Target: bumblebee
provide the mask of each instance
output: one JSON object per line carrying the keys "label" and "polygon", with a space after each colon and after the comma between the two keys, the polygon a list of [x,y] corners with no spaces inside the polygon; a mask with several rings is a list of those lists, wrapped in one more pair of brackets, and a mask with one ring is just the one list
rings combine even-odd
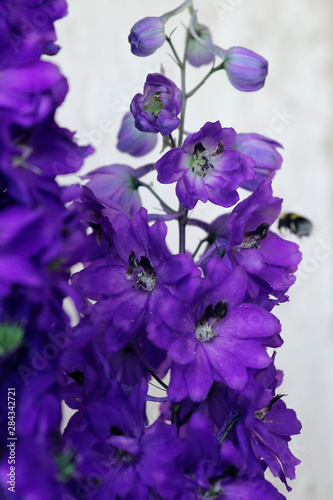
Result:
{"label": "bumblebee", "polygon": [[312,229],[312,225],[311,221],[297,214],[293,213],[286,213],[281,216],[278,222],[278,227],[280,231],[282,227],[283,228],[287,228],[292,233],[299,237],[306,236],[310,236]]}

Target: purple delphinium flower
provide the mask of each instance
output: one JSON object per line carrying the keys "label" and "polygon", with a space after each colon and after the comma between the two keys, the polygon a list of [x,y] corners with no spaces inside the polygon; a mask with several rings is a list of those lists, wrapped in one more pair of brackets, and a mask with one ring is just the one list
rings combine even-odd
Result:
{"label": "purple delphinium flower", "polygon": [[67,4],[66,0],[45,0],[29,2],[22,0],[14,3],[9,0],[2,0],[0,7],[0,15],[1,19],[0,30],[1,43],[0,52],[0,70],[9,67],[26,65],[38,60],[43,53],[54,54],[57,50],[54,43],[56,39],[56,36],[53,24],[58,19],[67,15]]}
{"label": "purple delphinium flower", "polygon": [[266,77],[268,72],[268,61],[258,54],[246,48],[240,47],[232,47],[226,51],[225,57],[223,62],[223,66],[230,82],[236,89],[247,92],[256,91],[260,89],[264,86]]}
{"label": "purple delphinium flower", "polygon": [[39,123],[52,113],[63,101],[67,93],[68,89],[67,81],[56,66],[48,62],[42,61],[37,61],[29,66],[14,68],[10,68],[4,71],[0,80],[0,108],[1,126],[15,124],[28,128]]}
{"label": "purple delphinium flower", "polygon": [[177,497],[183,500],[192,500],[214,498],[221,500],[232,500],[236,499],[249,500],[286,500],[269,482],[266,482],[262,474],[246,475],[245,460],[231,442],[225,441],[220,445],[217,438],[213,433],[207,419],[197,412],[191,419],[188,426],[188,434],[184,442],[183,450],[177,462],[185,472],[184,494]]}
{"label": "purple delphinium flower", "polygon": [[3,154],[3,160],[8,165],[3,165],[3,169],[8,172],[14,166],[13,176],[17,178],[17,170],[21,168],[30,170],[39,175],[42,174],[46,177],[53,177],[78,171],[81,167],[85,158],[95,150],[90,146],[79,146],[73,140],[74,134],[67,129],[59,127],[54,120],[54,114],[52,114],[32,128],[15,127],[8,136],[3,134],[3,147],[7,149]]}
{"label": "purple delphinium flower", "polygon": [[[216,253],[226,252],[226,256],[235,265],[241,265],[247,273],[247,287],[248,301],[253,301],[270,310],[277,303],[287,300],[286,292],[295,281],[294,274],[301,259],[301,254],[297,244],[283,239],[269,229],[280,213],[282,200],[272,196],[271,182],[265,179],[251,195],[236,206],[230,215],[223,215],[206,228],[215,242],[198,261],[198,265],[205,267],[206,262]],[[271,299],[271,295],[277,299]]]}
{"label": "purple delphinium flower", "polygon": [[[16,473],[11,485],[10,481],[8,460],[3,460],[0,464],[0,486],[1,498],[4,500],[11,498],[18,499],[25,499],[44,500],[54,498],[66,498],[65,490],[66,486],[64,481],[60,480],[61,474],[55,459],[55,444],[53,447],[53,453],[50,452],[50,444],[42,439],[29,436],[19,436],[18,440],[10,442],[15,444],[15,464],[11,467],[15,467]],[[7,456],[9,447],[4,452]],[[38,481],[35,480],[38,475]],[[6,496],[5,491],[9,493]],[[14,489],[9,490],[10,487]]]}
{"label": "purple delphinium flower", "polygon": [[238,151],[249,156],[255,160],[256,164],[254,168],[255,176],[252,180],[244,182],[241,187],[249,190],[254,191],[265,178],[273,179],[277,170],[281,168],[282,160],[282,156],[277,150],[277,148],[282,148],[282,145],[276,141],[265,137],[259,134],[249,134],[239,133],[232,147]]}
{"label": "purple delphinium flower", "polygon": [[162,422],[156,422],[148,428],[145,410],[145,402],[147,390],[147,384],[145,380],[140,380],[128,397],[116,381],[111,381],[104,397],[97,399],[76,414],[69,423],[64,434],[65,441],[71,449],[76,449],[80,460],[77,465],[76,476],[82,478],[79,484],[91,486],[85,478],[94,476],[98,478],[89,498],[99,500],[126,498],[131,491],[131,498],[143,499],[148,498],[148,493],[150,488],[156,492],[164,498],[175,498],[174,483],[169,478],[177,475],[175,460],[181,450],[181,445],[177,437],[175,427]]}
{"label": "purple delphinium flower", "polygon": [[148,338],[159,347],[166,350],[173,361],[171,369],[171,379],[168,394],[171,401],[179,401],[189,396],[194,401],[201,401],[206,398],[214,380],[222,381],[234,389],[242,389],[247,381],[247,367],[266,367],[270,360],[263,346],[269,338],[280,331],[279,321],[272,315],[254,304],[242,303],[246,288],[246,274],[241,267],[235,268],[230,274],[220,258],[216,257],[207,262],[208,277],[197,283],[197,289],[190,304],[176,303],[171,297],[159,304],[157,317],[148,324]]}
{"label": "purple delphinium flower", "polygon": [[118,137],[117,148],[121,151],[129,154],[135,157],[143,156],[151,151],[155,146],[157,142],[157,136],[154,134],[142,132],[135,127],[134,122],[133,115],[129,112],[124,115],[122,122],[121,127],[118,133]]}
{"label": "purple delphinium flower", "polygon": [[158,73],[148,74],[146,80],[144,87],[144,94],[136,94],[131,103],[131,111],[135,120],[135,128],[143,132],[161,133],[163,137],[168,135],[180,125],[180,119],[176,116],[180,113],[182,105],[182,94],[179,88],[169,79],[163,75]]}
{"label": "purple delphinium flower", "polygon": [[176,193],[180,202],[185,208],[193,209],[199,200],[205,202],[210,201],[218,205],[229,207],[235,204],[239,198],[237,189],[243,182],[253,178],[255,162],[249,157],[230,148],[236,139],[236,132],[231,128],[222,128],[220,122],[208,122],[196,133],[190,135],[186,138],[182,147],[170,150],[156,163],[156,169],[158,173],[158,179],[162,184],[177,182]]}
{"label": "purple delphinium flower", "polygon": [[84,176],[90,180],[86,185],[93,193],[97,201],[106,206],[110,205],[124,210],[132,216],[141,208],[141,200],[138,191],[140,183],[138,179],[150,171],[154,169],[154,164],[149,164],[145,166],[135,169],[124,164],[114,164],[96,169]]}
{"label": "purple delphinium flower", "polygon": [[147,213],[145,209],[140,209],[133,217],[132,222],[124,215],[115,213],[111,221],[112,231],[113,253],[92,263],[82,271],[73,276],[73,283],[88,298],[97,301],[93,308],[93,316],[98,321],[107,321],[106,340],[108,347],[111,351],[117,351],[125,346],[126,344],[145,323],[151,319],[158,303],[163,302],[169,295],[182,301],[187,290],[186,284],[201,274],[190,256],[185,254],[172,255],[167,248],[165,241],[167,227],[163,221],[157,221],[149,228],[147,221]]}
{"label": "purple delphinium flower", "polygon": [[263,463],[270,469],[274,476],[280,477],[290,491],[285,478],[295,479],[295,466],[301,462],[290,451],[288,445],[292,435],[299,434],[301,429],[301,425],[292,409],[287,409],[281,394],[276,394],[276,390],[281,382],[281,377],[274,365],[274,355],[268,367],[261,370],[251,372],[246,386],[239,392],[234,391],[219,383],[214,384],[206,401],[201,404],[197,411],[203,412],[209,419],[218,436],[222,436],[233,418],[237,416],[237,423],[230,429],[227,440],[231,440],[243,456],[247,473],[251,476],[261,472]]}

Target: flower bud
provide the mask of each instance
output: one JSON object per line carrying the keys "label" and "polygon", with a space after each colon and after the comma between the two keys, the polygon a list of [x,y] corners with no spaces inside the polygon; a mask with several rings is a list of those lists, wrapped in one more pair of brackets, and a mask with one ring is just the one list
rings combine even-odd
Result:
{"label": "flower bud", "polygon": [[135,120],[135,127],[142,132],[161,133],[163,137],[168,135],[179,126],[180,120],[177,115],[180,113],[182,105],[182,94],[180,89],[169,79],[163,75],[158,73],[148,74],[146,80],[144,87],[144,94],[136,94],[131,103],[131,111]]}
{"label": "flower bud", "polygon": [[246,181],[242,184],[242,187],[251,191],[254,191],[265,178],[271,179],[274,177],[276,170],[281,169],[282,157],[277,148],[282,148],[281,144],[271,139],[265,137],[259,134],[252,133],[250,134],[245,134],[239,133],[231,148],[249,156],[256,162],[256,166],[254,167],[255,175],[253,179]]}
{"label": "flower bud", "polygon": [[154,53],[163,44],[166,39],[164,28],[164,21],[163,17],[147,17],[135,23],[130,32],[128,40],[131,45],[131,52],[135,55],[141,57],[146,57]]}
{"label": "flower bud", "polygon": [[268,70],[268,62],[260,55],[248,49],[241,47],[232,47],[227,50],[224,60],[223,66],[227,73],[228,78],[232,85],[238,90],[247,92],[254,91],[261,89],[264,85]]}
{"label": "flower bud", "polygon": [[129,112],[124,115],[122,122],[121,127],[118,133],[118,137],[117,148],[121,151],[129,154],[136,157],[142,156],[150,152],[155,147],[157,140],[157,136],[154,134],[139,131],[134,124],[134,120],[132,114]]}
{"label": "flower bud", "polygon": [[[195,67],[199,67],[205,64],[211,63],[214,59],[214,53],[210,50],[201,42],[201,44],[195,37],[191,36],[188,44],[187,57],[188,62]],[[196,23],[194,26],[194,30],[196,34],[202,41],[210,43],[212,42],[211,34],[209,28],[204,25]]]}

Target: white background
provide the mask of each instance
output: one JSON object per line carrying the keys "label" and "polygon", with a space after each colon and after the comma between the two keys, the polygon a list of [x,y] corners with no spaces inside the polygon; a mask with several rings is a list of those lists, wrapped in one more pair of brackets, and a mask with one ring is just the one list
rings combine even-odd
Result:
{"label": "white background", "polygon": [[[333,484],[333,450],[332,421],[333,417],[332,308],[332,173],[332,39],[330,34],[333,17],[333,6],[330,1],[244,0],[194,0],[200,20],[210,27],[216,44],[226,49],[234,45],[245,46],[263,55],[269,62],[269,75],[264,89],[255,93],[241,93],[231,86],[222,71],[214,74],[208,82],[189,102],[185,128],[194,133],[207,121],[220,120],[223,126],[232,126],[239,132],[260,132],[281,142],[284,146],[284,163],[273,184],[275,195],[285,198],[284,210],[297,212],[310,218],[314,224],[313,236],[299,242],[304,256],[296,284],[290,294],[290,302],[282,305],[274,311],[282,322],[284,343],[277,356],[277,366],[285,371],[284,393],[288,393],[287,404],[296,410],[303,425],[303,433],[292,440],[291,449],[303,462],[297,469],[297,480],[292,483],[293,491],[286,497],[291,500],[328,500],[332,498]],[[69,0],[70,16],[56,24],[62,50],[55,58],[70,82],[70,92],[57,117],[62,125],[76,131],[80,143],[89,142],[96,146],[97,152],[88,160],[85,171],[104,165],[120,162],[136,166],[159,159],[159,148],[143,159],[134,159],[115,150],[116,137],[121,119],[135,93],[140,92],[147,73],[159,71],[162,62],[168,76],[179,84],[178,69],[167,54],[166,44],[150,58],[137,58],[130,53],[127,37],[131,26],[145,16],[158,16],[179,5],[177,1],[148,0],[137,1],[133,0]],[[213,220],[220,212],[215,206],[199,205],[193,216]],[[188,75],[188,89],[192,88],[206,71],[190,69]],[[190,231],[188,245],[189,250],[194,249],[202,233]],[[174,206],[173,189],[163,186],[160,192]],[[176,224],[170,226],[170,246],[176,249]],[[187,15],[168,21],[167,32],[171,32],[180,19],[187,20]],[[180,24],[174,36],[176,43],[182,43],[183,29]],[[158,203],[147,195],[149,208],[158,208]],[[153,173],[148,180],[156,185]]]}

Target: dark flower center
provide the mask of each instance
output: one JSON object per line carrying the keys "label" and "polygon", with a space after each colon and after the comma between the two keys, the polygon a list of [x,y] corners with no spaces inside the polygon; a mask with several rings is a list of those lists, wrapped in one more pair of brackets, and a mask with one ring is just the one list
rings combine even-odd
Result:
{"label": "dark flower center", "polygon": [[263,223],[257,227],[254,231],[245,232],[243,236],[243,241],[240,245],[241,248],[259,248],[260,246],[260,241],[267,237],[267,236],[270,226],[268,223]]}
{"label": "dark flower center", "polygon": [[137,456],[119,448],[117,448],[116,451],[116,456],[119,462],[126,463],[124,464],[129,464],[133,462],[135,459],[136,457]]}
{"label": "dark flower center", "polygon": [[196,174],[205,177],[207,173],[210,169],[214,169],[214,165],[211,162],[211,158],[220,154],[224,152],[224,145],[222,141],[221,141],[214,152],[211,152],[205,149],[201,142],[195,144],[194,149],[190,162],[191,170]]}
{"label": "dark flower center", "polygon": [[269,411],[271,411],[272,408],[274,404],[284,396],[286,395],[282,394],[276,394],[278,395],[274,396],[266,407],[260,410],[255,411],[255,418],[256,418],[262,421],[265,421],[266,416]]}
{"label": "dark flower center", "polygon": [[73,372],[69,373],[68,374],[69,377],[76,381],[78,385],[83,386],[84,384],[84,373],[77,369],[76,368]]}
{"label": "dark flower center", "polygon": [[156,285],[156,275],[154,270],[150,263],[149,259],[145,256],[141,257],[140,261],[137,260],[134,252],[132,250],[129,257],[129,266],[126,274],[127,278],[133,280],[133,287],[141,291],[151,292],[155,289]]}

